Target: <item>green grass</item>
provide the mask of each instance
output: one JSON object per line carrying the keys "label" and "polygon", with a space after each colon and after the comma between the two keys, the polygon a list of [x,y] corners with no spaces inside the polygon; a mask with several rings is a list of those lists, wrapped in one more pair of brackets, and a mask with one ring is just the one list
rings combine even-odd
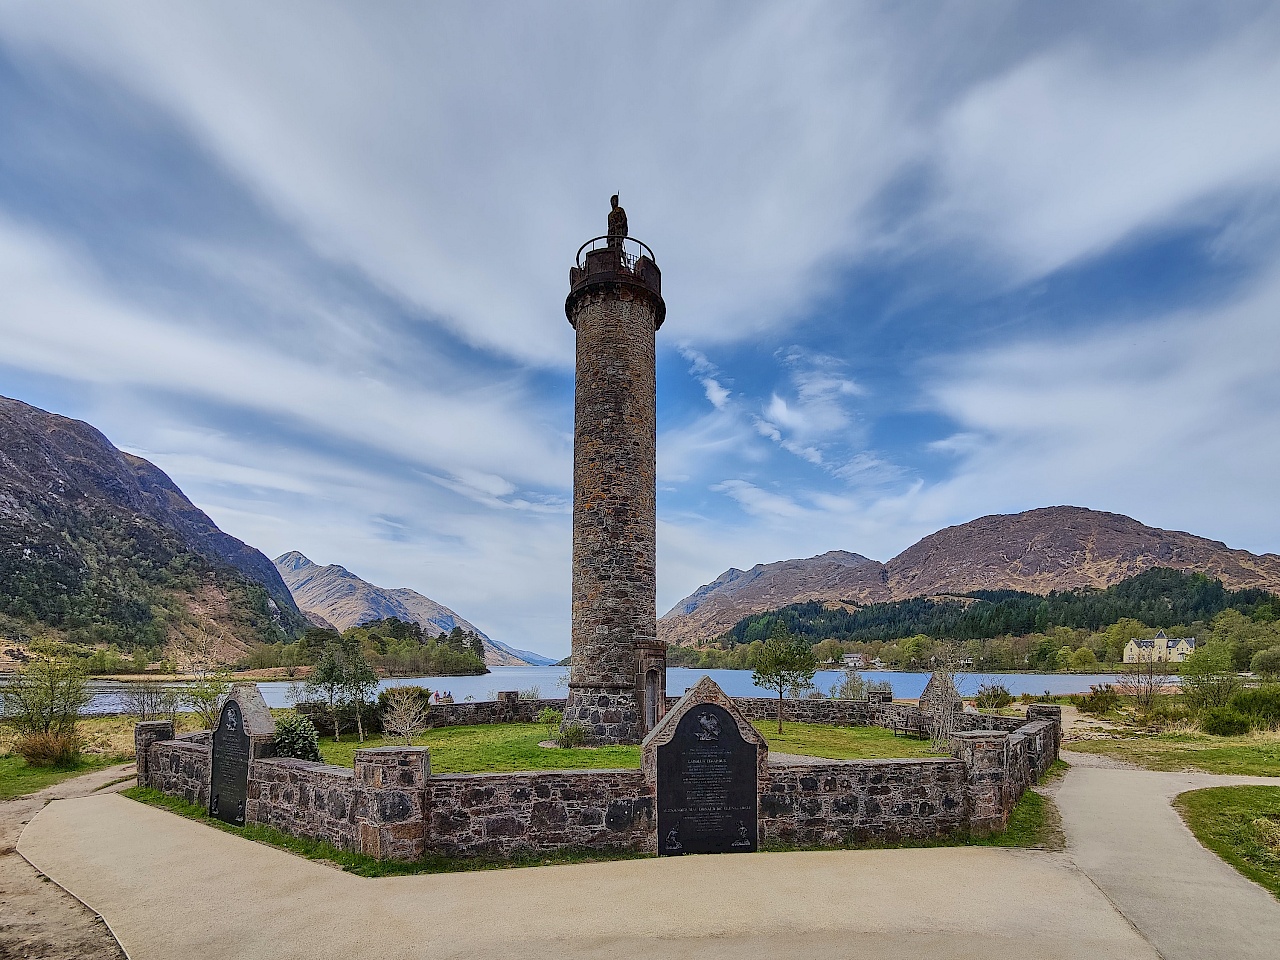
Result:
{"label": "green grass", "polygon": [[1280,897],[1280,788],[1263,786],[1234,786],[1203,789],[1182,794],[1176,798],[1174,805],[1198,840],[1243,875]]}
{"label": "green grass", "polygon": [[929,741],[905,737],[895,737],[891,731],[878,727],[844,727],[799,723],[784,723],[783,733],[778,735],[776,720],[754,721],[755,726],[767,739],[771,751],[842,760],[851,759],[913,758],[937,757],[941,755],[933,751]]}
{"label": "green grass", "polygon": [[1110,756],[1149,769],[1163,771],[1201,770],[1212,773],[1257,776],[1280,776],[1280,736],[1275,733],[1257,733],[1236,737],[1219,737],[1201,733],[1162,733],[1162,734],[1072,742],[1068,745],[1070,750]]}
{"label": "green grass", "polygon": [[62,768],[31,766],[19,755],[2,755],[0,759],[0,801],[28,795],[76,776],[127,761],[128,757],[86,755],[74,766]]}
{"label": "green grass", "polygon": [[[634,768],[640,766],[640,750],[635,746],[565,749],[540,747],[537,742],[550,738],[546,727],[540,724],[491,724],[484,725],[449,727],[430,730],[415,740],[415,744],[430,747],[432,773],[499,772],[579,768]],[[354,751],[363,747],[392,746],[402,742],[378,736],[367,737],[364,744],[357,743],[353,737],[336,743],[330,738],[321,738],[319,746],[324,761],[341,766],[353,766]]]}
{"label": "green grass", "polygon": [[[496,724],[439,728],[428,731],[414,742],[430,747],[432,771],[439,774],[451,773],[593,768],[634,768],[640,765],[640,749],[635,746],[566,749],[539,747],[538,742],[549,738],[548,732],[542,724]],[[916,758],[936,756],[928,741],[895,737],[891,732],[877,727],[850,728],[785,722],[783,735],[776,734],[776,721],[760,721],[755,724],[768,741],[772,751],[838,759]],[[394,745],[398,742],[375,734],[361,744],[352,737],[336,743],[330,738],[320,738],[320,751],[325,762],[351,767],[358,748]]]}
{"label": "green grass", "polygon": [[270,827],[253,824],[238,828],[209,816],[205,809],[149,788],[136,787],[121,791],[120,795],[176,814],[211,827],[283,850],[311,860],[328,862],[348,872],[365,877],[377,877],[464,872],[519,867],[557,865],[643,858],[650,854],[627,851],[568,849],[546,853],[517,855],[509,858],[428,856],[416,861],[383,861],[362,854],[345,851],[325,842],[292,836]]}

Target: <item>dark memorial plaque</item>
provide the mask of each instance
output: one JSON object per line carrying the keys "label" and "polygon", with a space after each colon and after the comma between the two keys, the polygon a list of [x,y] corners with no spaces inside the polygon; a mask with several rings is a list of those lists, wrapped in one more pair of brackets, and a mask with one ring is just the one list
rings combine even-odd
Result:
{"label": "dark memorial plaque", "polygon": [[249,733],[245,730],[240,703],[233,699],[227,702],[222,709],[218,726],[213,733],[212,764],[210,790],[210,814],[227,823],[239,826],[244,826],[250,747]]}
{"label": "dark memorial plaque", "polygon": [[681,718],[670,742],[657,747],[656,768],[658,855],[753,852],[757,849],[757,745],[744,739],[729,711],[714,703],[705,703],[694,706]]}

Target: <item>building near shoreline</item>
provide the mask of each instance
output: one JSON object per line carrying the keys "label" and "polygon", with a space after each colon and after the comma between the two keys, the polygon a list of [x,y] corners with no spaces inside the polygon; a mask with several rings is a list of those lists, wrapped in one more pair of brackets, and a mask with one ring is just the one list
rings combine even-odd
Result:
{"label": "building near shoreline", "polygon": [[1124,663],[1160,662],[1179,663],[1183,662],[1195,651],[1197,644],[1196,638],[1169,638],[1162,629],[1152,639],[1131,639],[1126,645],[1123,656]]}

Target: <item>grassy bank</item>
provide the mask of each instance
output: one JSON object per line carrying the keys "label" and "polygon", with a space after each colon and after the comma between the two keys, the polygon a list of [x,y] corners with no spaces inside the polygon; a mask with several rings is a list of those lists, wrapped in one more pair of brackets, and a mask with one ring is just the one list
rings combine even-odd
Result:
{"label": "grassy bank", "polygon": [[1213,787],[1185,793],[1176,798],[1174,805],[1197,839],[1243,875],[1280,897],[1280,788],[1263,786]]}
{"label": "grassy bank", "polygon": [[1168,771],[1198,770],[1211,773],[1256,776],[1280,776],[1280,732],[1260,732],[1236,737],[1221,737],[1200,733],[1167,733],[1072,742],[1066,745],[1070,750],[1113,757],[1151,770]]}
{"label": "grassy bank", "polygon": [[[541,724],[495,724],[441,728],[428,731],[413,742],[430,747],[433,773],[450,773],[592,768],[631,768],[640,766],[640,750],[637,746],[567,749],[542,747],[538,744],[552,736]],[[786,722],[783,734],[777,735],[775,721],[758,721],[756,726],[768,741],[771,751],[837,759],[913,758],[935,756],[928,741],[895,737],[891,732],[877,727],[848,728]],[[322,736],[319,747],[325,762],[351,767],[356,748],[386,746],[397,743],[379,735],[367,737],[363,745],[351,738],[338,743]]]}
{"label": "grassy bank", "polygon": [[82,774],[131,760],[132,756],[86,755],[75,765],[60,768],[48,767],[32,767],[19,755],[0,756],[0,800],[6,800],[30,794]]}

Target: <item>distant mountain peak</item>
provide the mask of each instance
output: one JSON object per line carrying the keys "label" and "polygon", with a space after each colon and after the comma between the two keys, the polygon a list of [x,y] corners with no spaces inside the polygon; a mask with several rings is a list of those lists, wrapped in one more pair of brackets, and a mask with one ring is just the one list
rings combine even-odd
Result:
{"label": "distant mountain peak", "polygon": [[341,631],[371,621],[393,617],[418,624],[433,635],[448,633],[457,627],[482,637],[487,665],[524,665],[550,663],[551,659],[526,651],[520,651],[491,639],[471,623],[447,607],[409,588],[383,588],[366,581],[339,565],[318,566],[298,551],[289,551],[276,559],[275,564],[301,610],[308,615],[322,619]]}
{"label": "distant mountain peak", "polygon": [[756,565],[746,572],[732,568],[684,599],[658,621],[658,637],[673,643],[695,643],[714,639],[744,617],[807,601],[859,606],[925,596],[967,593],[974,590],[1010,589],[1042,594],[1081,587],[1106,587],[1157,566],[1202,572],[1222,580],[1230,588],[1256,587],[1280,590],[1280,558],[1273,554],[1258,556],[1192,534],[1149,527],[1125,515],[1060,504],[1017,513],[985,516],[932,533],[884,564],[839,549],[815,557]]}

